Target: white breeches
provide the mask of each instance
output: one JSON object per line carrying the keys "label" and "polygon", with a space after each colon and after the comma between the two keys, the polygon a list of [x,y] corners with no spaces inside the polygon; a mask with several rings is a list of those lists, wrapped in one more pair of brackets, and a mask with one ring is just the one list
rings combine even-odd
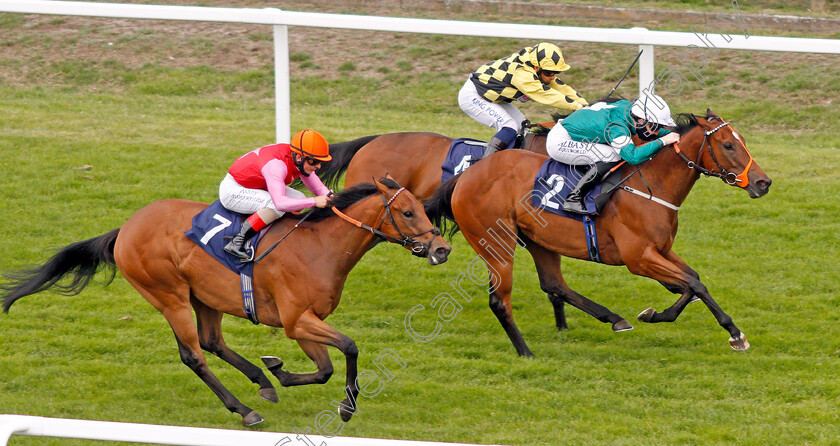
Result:
{"label": "white breeches", "polygon": [[620,151],[608,144],[576,141],[572,139],[570,135],[559,122],[551,129],[546,140],[546,147],[548,155],[552,158],[560,162],[571,165],[591,165],[597,162],[616,162],[621,160]]}
{"label": "white breeches", "polygon": [[[280,217],[286,212],[277,211],[269,192],[265,190],[246,188],[237,183],[230,174],[227,174],[220,184],[219,195],[221,204],[227,209],[242,214],[252,214],[261,209],[268,208],[273,209]],[[305,194],[286,185],[286,196],[293,198],[305,198]]]}
{"label": "white breeches", "polygon": [[469,116],[483,125],[491,127],[498,131],[505,127],[511,128],[519,132],[521,127],[521,123],[527,118],[511,103],[493,103],[482,97],[478,93],[472,81],[468,79],[459,92],[458,99],[461,109]]}

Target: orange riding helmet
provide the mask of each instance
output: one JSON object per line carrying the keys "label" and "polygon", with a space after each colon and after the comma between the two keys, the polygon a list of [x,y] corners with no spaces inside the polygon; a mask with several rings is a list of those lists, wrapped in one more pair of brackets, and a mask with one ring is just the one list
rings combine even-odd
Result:
{"label": "orange riding helmet", "polygon": [[290,145],[292,151],[301,155],[325,162],[330,161],[332,158],[329,152],[329,145],[325,138],[318,132],[310,129],[306,129],[299,132],[292,137]]}

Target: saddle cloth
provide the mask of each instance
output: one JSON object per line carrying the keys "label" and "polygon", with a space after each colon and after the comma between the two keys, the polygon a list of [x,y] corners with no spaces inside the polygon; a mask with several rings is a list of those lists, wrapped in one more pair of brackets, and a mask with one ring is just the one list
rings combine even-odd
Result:
{"label": "saddle cloth", "polygon": [[[224,247],[230,238],[239,233],[243,219],[242,215],[228,210],[217,200],[194,217],[192,221],[193,226],[185,235],[228,268],[237,273],[252,276],[254,262],[243,263],[237,258],[225,252]],[[256,234],[249,243],[255,248],[261,234]]]}
{"label": "saddle cloth", "polygon": [[441,166],[442,172],[441,183],[445,182],[454,176],[462,172],[471,165],[471,160],[480,159],[483,155],[487,143],[467,138],[459,138],[454,140],[451,144],[445,160]]}
{"label": "saddle cloth", "polygon": [[[570,166],[550,158],[542,164],[535,177],[534,187],[531,199],[532,206],[543,209],[559,215],[580,221],[584,221],[584,215],[569,213],[561,209],[565,198],[590,166]],[[591,214],[597,214],[606,202],[614,190],[613,186],[620,176],[610,175],[604,182],[596,185],[585,195],[584,202],[587,211]],[[607,191],[602,193],[602,189]]]}

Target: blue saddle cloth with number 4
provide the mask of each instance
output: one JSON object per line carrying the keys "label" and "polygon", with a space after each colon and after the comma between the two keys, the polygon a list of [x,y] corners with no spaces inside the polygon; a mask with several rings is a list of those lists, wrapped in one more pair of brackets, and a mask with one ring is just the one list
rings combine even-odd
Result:
{"label": "blue saddle cloth with number 4", "polygon": [[[217,200],[194,217],[192,221],[193,225],[191,229],[187,231],[185,235],[228,268],[237,273],[252,276],[254,262],[242,262],[237,258],[225,252],[224,247],[232,237],[240,231],[243,219],[242,215],[228,210]],[[260,233],[249,242],[255,249]]]}
{"label": "blue saddle cloth with number 4", "polygon": [[[580,221],[584,221],[584,215],[566,212],[562,208],[565,198],[590,166],[570,166],[549,158],[542,165],[536,175],[531,199],[531,203],[534,207],[547,210],[553,213]],[[584,204],[589,214],[597,214],[599,209],[596,205],[596,196],[601,194],[602,184],[598,184],[589,191],[584,199]]]}
{"label": "blue saddle cloth with number 4", "polygon": [[472,160],[476,160],[482,158],[487,143],[467,138],[459,138],[454,140],[451,144],[445,160],[441,166],[442,172],[441,183],[445,182],[454,176],[462,172],[472,164]]}

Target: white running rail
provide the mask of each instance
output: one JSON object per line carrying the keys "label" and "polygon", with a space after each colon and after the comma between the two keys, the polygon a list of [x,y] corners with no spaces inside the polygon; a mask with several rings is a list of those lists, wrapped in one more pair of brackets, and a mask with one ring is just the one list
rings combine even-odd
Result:
{"label": "white running rail", "polygon": [[113,422],[52,418],[18,415],[0,415],[0,446],[6,446],[11,435],[51,437],[143,443],[152,444],[189,446],[291,446],[308,445],[347,446],[479,446],[451,443],[378,439],[351,437],[328,437],[288,433],[245,431]]}
{"label": "white running rail", "polygon": [[[646,90],[653,91],[655,85],[673,81],[674,71],[669,71],[667,79],[657,78],[654,72],[654,47],[658,45],[685,47],[684,58],[680,75],[684,78],[688,75],[698,76],[705,66],[708,50],[727,49],[840,54],[840,39],[789,38],[785,37],[750,36],[745,24],[737,21],[738,15],[721,15],[721,23],[704,23],[692,28],[693,32],[650,31],[644,28],[620,29],[440,20],[285,11],[278,9],[179,6],[42,0],[0,0],[0,12],[125,18],[262,24],[274,26],[275,99],[276,103],[276,142],[288,142],[290,138],[290,106],[288,26],[322,27],[327,28],[491,37],[522,38],[538,40],[575,41],[638,45],[644,52],[639,61],[640,93]],[[733,7],[738,8],[737,1],[733,0]]]}

